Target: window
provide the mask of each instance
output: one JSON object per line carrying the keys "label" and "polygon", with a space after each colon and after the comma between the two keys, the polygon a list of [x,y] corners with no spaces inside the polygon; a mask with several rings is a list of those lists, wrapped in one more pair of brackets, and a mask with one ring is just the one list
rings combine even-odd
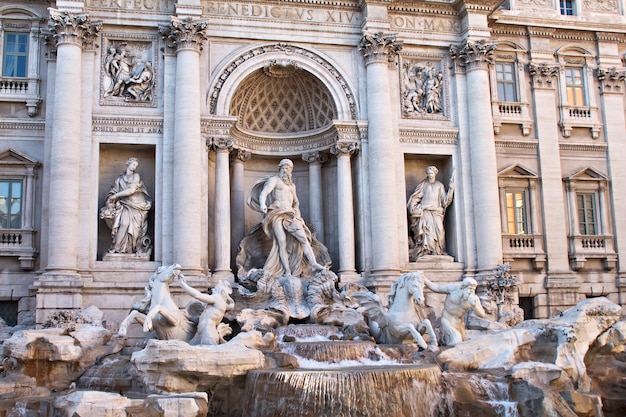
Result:
{"label": "window", "polygon": [[524,234],[528,233],[526,216],[527,211],[526,194],[526,190],[521,190],[519,191],[506,191],[505,194],[506,205],[507,223],[507,232],[510,234]]}
{"label": "window", "polygon": [[5,229],[20,229],[22,226],[22,180],[0,180],[0,228]]}
{"label": "window", "polygon": [[582,235],[597,235],[596,218],[596,211],[595,194],[589,193],[577,193],[577,203],[579,226],[579,233]]}
{"label": "window", "polygon": [[8,32],[4,34],[4,49],[3,76],[10,77],[27,77],[28,49],[28,33],[16,33]]}
{"label": "window", "polygon": [[583,68],[579,68],[567,67],[565,70],[567,101],[570,106],[585,106],[586,104],[584,97]]}
{"label": "window", "polygon": [[515,71],[513,63],[496,63],[496,73],[498,101],[514,102],[518,101],[517,97],[516,86]]}
{"label": "window", "polygon": [[560,0],[560,14],[562,15],[566,15],[571,16],[575,15],[574,0]]}

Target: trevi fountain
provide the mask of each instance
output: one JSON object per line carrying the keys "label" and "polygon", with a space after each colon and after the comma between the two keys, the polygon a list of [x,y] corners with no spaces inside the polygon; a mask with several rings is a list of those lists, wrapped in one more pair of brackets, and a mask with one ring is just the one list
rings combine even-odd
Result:
{"label": "trevi fountain", "polygon": [[[519,282],[505,262],[479,282],[472,277],[444,284],[432,282],[427,272],[417,270],[401,274],[386,294],[377,294],[355,283],[341,284],[332,269],[329,253],[300,214],[298,198],[291,176],[293,162],[286,158],[279,163],[278,174],[261,178],[251,187],[247,200],[249,207],[263,215],[262,221],[248,232],[240,245],[235,283],[222,279],[205,293],[189,283],[179,264],[162,265],[147,279],[144,292],[114,335],[108,330],[97,307],[52,313],[43,328],[0,327],[1,348],[0,417],[199,416],[408,416],[423,417],[470,416],[596,416],[626,416],[626,326],[620,306],[603,297],[590,298],[550,319],[524,320],[513,293]],[[114,184],[100,215],[112,228],[112,246],[108,256],[131,253],[141,257],[149,250],[144,239],[145,218],[151,204],[136,171],[138,160],[129,157],[126,170]],[[426,168],[427,178],[410,198],[408,208],[416,239],[415,256],[440,255],[437,243],[444,233],[440,215],[453,198],[454,182],[444,185],[435,180],[437,167]],[[432,209],[430,199],[441,202],[442,207]]]}

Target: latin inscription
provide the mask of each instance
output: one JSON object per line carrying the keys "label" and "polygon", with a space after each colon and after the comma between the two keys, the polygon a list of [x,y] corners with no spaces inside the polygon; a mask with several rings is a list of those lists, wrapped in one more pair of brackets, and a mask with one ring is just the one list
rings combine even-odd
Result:
{"label": "latin inscription", "polygon": [[452,32],[456,33],[460,32],[460,26],[457,21],[450,19],[432,18],[417,16],[391,16],[392,29],[415,30],[419,31],[440,32]]}
{"label": "latin inscription", "polygon": [[153,11],[157,12],[162,11],[174,11],[174,0],[86,0],[87,8],[121,9],[143,11]]}
{"label": "latin inscription", "polygon": [[148,127],[126,126],[111,126],[95,125],[93,127],[93,131],[96,132],[124,133],[154,133],[161,134],[163,129],[156,127]]}
{"label": "latin inscription", "polygon": [[336,10],[326,10],[307,8],[242,3],[231,3],[209,2],[206,9],[206,14],[217,16],[242,17],[263,18],[269,18],[293,21],[301,21],[348,24],[355,24],[360,22],[360,18],[359,13],[350,11]]}

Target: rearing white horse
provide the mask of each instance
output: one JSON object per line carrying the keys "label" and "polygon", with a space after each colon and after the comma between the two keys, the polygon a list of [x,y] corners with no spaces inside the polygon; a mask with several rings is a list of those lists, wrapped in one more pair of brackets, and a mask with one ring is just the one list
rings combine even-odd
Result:
{"label": "rearing white horse", "polygon": [[134,321],[142,324],[144,332],[155,331],[158,339],[165,340],[180,340],[189,341],[194,335],[196,331],[196,325],[187,311],[179,308],[173,299],[168,285],[181,273],[181,267],[178,263],[167,266],[161,266],[150,278],[146,290],[146,297],[134,306],[131,312],[120,325],[118,336],[125,336],[129,325]]}
{"label": "rearing white horse", "polygon": [[[423,270],[402,274],[392,286],[387,298],[388,308],[383,307],[379,296],[373,293],[362,291],[353,293],[352,297],[356,298],[367,311],[368,321],[372,334],[378,343],[387,344],[398,344],[408,337],[412,337],[422,349],[428,349],[432,351],[438,351],[437,337],[430,321],[421,314],[421,307],[424,303],[424,279]],[[428,346],[422,336],[427,331],[430,339]]]}

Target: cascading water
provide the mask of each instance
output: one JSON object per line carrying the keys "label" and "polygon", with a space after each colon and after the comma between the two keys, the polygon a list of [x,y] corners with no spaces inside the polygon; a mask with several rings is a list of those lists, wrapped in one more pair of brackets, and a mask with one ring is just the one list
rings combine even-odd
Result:
{"label": "cascading water", "polygon": [[381,415],[399,417],[405,416],[442,417],[451,415],[451,408],[441,384],[440,371],[436,365],[387,365],[385,366],[365,366],[329,369],[261,370],[249,372],[246,381],[246,404],[244,408],[244,415],[260,417],[286,416],[311,417],[335,417],[374,416]]}

